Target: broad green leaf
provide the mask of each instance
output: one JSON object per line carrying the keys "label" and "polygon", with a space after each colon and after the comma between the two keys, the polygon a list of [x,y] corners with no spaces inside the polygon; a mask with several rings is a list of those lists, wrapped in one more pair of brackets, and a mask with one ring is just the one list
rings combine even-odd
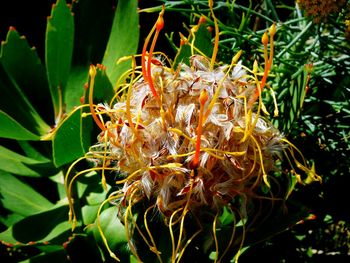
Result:
{"label": "broad green leaf", "polygon": [[[91,137],[93,132],[91,119],[89,118],[82,117],[82,110],[77,110],[68,117],[61,124],[57,129],[53,142],[54,162],[57,167],[70,162],[83,155],[87,149],[91,146]],[[94,95],[93,94],[94,103],[109,101],[113,96],[114,92],[111,84],[105,72],[105,68],[101,67],[97,67],[97,73],[95,78]],[[69,149],[69,154],[67,154],[67,149]]]}
{"label": "broad green leaf", "polygon": [[81,105],[81,98],[83,97],[84,93],[84,86],[88,81],[88,76],[89,66],[76,66],[71,69],[71,72],[68,81],[65,94],[64,95],[64,99],[66,107],[66,111],[69,112],[74,109],[74,107]]}
{"label": "broad green leaf", "polygon": [[44,252],[31,258],[24,261],[21,261],[21,263],[48,263],[46,262],[55,263],[68,263],[72,262],[67,256],[67,254],[63,247],[60,247],[60,249],[57,249],[50,252]]}
{"label": "broad green leaf", "polygon": [[39,112],[40,116],[46,117],[48,123],[53,122],[53,115],[52,108],[47,106],[52,104],[44,65],[41,62],[35,49],[30,47],[25,37],[21,37],[17,31],[13,28],[10,28],[6,40],[2,45],[0,57],[0,60],[6,72],[21,90],[23,94],[35,108]]}
{"label": "broad green leaf", "polygon": [[[7,73],[1,62],[0,64],[0,94],[1,92],[0,101],[0,109],[13,119],[19,124],[32,133],[39,135],[45,134],[49,131],[50,127],[44,122],[21,90],[17,85],[10,77]],[[10,121],[7,117],[7,125],[15,125],[14,123],[10,124]],[[20,135],[24,133],[22,128]],[[5,127],[5,129],[9,129],[9,127]]]}
{"label": "broad green leaf", "polygon": [[[95,181],[95,187],[92,189],[95,191],[87,191],[88,193],[89,194],[85,194],[87,203],[90,205],[98,205],[102,203],[106,198],[106,194],[107,195],[102,187],[101,183],[96,183]],[[99,180],[101,180],[100,178]]]}
{"label": "broad green leaf", "polygon": [[95,82],[93,93],[94,101],[95,104],[99,103],[108,102],[113,98],[114,92],[113,87],[106,73],[106,69],[102,66],[97,65],[96,69],[96,73]]}
{"label": "broad green leaf", "polygon": [[81,214],[82,212],[82,218],[85,225],[93,224],[96,220],[97,212],[101,204],[106,198],[107,194],[104,190],[101,184],[101,175],[96,172],[91,172],[86,174],[78,179],[77,184],[77,190],[78,196],[86,201],[86,205],[82,207]]}
{"label": "broad green leaf", "polygon": [[98,1],[94,0],[85,0],[83,1],[73,1],[72,6],[72,10],[74,14],[75,33],[73,59],[73,67],[80,66],[84,66],[87,74],[88,68],[90,64],[94,64],[101,63],[107,44],[112,24],[115,11],[113,6],[110,0],[102,0]]}
{"label": "broad green leaf", "polygon": [[0,137],[2,138],[6,138],[18,140],[39,140],[40,138],[39,136],[33,133],[25,128],[19,123],[14,119],[6,113],[1,110],[0,111],[0,121],[1,125],[0,132]]}
{"label": "broad green leaf", "polygon": [[117,8],[114,18],[111,32],[104,57],[102,63],[107,69],[107,74],[112,84],[115,85],[118,79],[125,71],[131,67],[131,60],[127,61],[117,64],[118,60],[123,57],[133,55],[137,50],[139,38],[139,30],[138,25],[139,21],[139,17],[137,12],[138,2],[137,0],[119,0]]}
{"label": "broad green leaf", "polygon": [[55,166],[58,167],[64,164],[66,164],[84,155],[85,152],[82,140],[82,123],[81,110],[76,110],[69,116],[64,120],[58,128],[53,139],[53,157]]}
{"label": "broad green leaf", "polygon": [[46,43],[45,56],[47,72],[51,94],[54,106],[55,116],[56,118],[60,116],[64,102],[61,100],[64,96],[67,83],[70,71],[72,58],[74,37],[74,23],[73,16],[70,9],[67,5],[65,0],[57,0],[57,4],[53,6],[51,14],[48,20],[46,32]]}
{"label": "broad green leaf", "polygon": [[207,25],[208,26],[206,23],[201,23],[203,24],[200,24],[197,33],[196,31],[196,35],[194,43],[195,47],[196,47],[204,54],[208,57],[211,57],[213,50],[213,45],[211,40],[212,36],[211,32],[207,29]]}
{"label": "broad green leaf", "polygon": [[130,256],[130,263],[138,263],[139,262],[137,258],[132,254]]}
{"label": "broad green leaf", "polygon": [[[26,155],[27,156],[43,163],[49,163],[53,161],[47,157],[35,147],[32,142],[26,141],[18,141],[19,144],[22,149]],[[49,143],[51,142],[46,142],[40,141],[37,145],[41,144],[40,145],[42,149],[44,147],[42,147],[45,143]]]}
{"label": "broad green leaf", "polygon": [[34,214],[51,208],[52,204],[44,197],[29,186],[18,179],[14,176],[6,172],[0,170],[0,191],[1,195],[0,200],[3,206],[7,209],[20,215],[26,216]]}
{"label": "broad green leaf", "polygon": [[[36,160],[36,159],[24,156],[10,150],[0,145],[0,155],[2,158],[6,158],[10,160],[16,160],[16,161],[28,164],[36,164],[47,163],[47,160],[43,161]],[[1,165],[0,168],[1,170]]]}
{"label": "broad green leaf", "polygon": [[[60,262],[65,262],[64,257],[58,258],[55,252],[59,251],[64,252],[64,247],[61,245],[52,245],[46,242],[37,242],[33,241],[26,244],[21,243],[17,242],[13,244],[5,242],[0,244],[0,251],[4,251],[3,248],[4,246],[7,252],[4,259],[4,254],[0,254],[0,259],[1,257],[2,262],[56,262],[62,263]],[[32,260],[43,255],[48,255],[55,254],[56,257],[55,260],[48,257],[46,259],[50,261],[38,261]],[[65,256],[67,258],[66,253]]]}
{"label": "broad green leaf", "polygon": [[[118,208],[115,206],[111,207],[110,207],[103,211],[100,215],[100,220],[101,226],[103,233],[108,241],[108,245],[109,245],[112,251],[119,245],[128,242],[127,239],[124,226],[120,221],[118,217]],[[94,230],[94,234],[95,238],[98,242],[99,243],[103,244],[102,239],[97,227],[97,220],[95,223]]]}
{"label": "broad green leaf", "polygon": [[11,213],[11,214],[5,216],[1,216],[0,218],[0,222],[6,226],[9,227],[16,223],[17,222],[23,219],[25,217],[23,216],[15,213]]}
{"label": "broad green leaf", "polygon": [[[211,33],[207,30],[207,26],[206,23],[202,23],[198,26],[198,30],[195,33],[194,47],[196,47],[197,48],[192,50],[196,54],[198,54],[198,51],[196,51],[196,49],[200,51],[205,55],[208,57],[211,57],[213,49],[213,46],[211,40]],[[180,49],[179,54],[176,58],[175,65],[179,64],[180,63],[184,63],[188,65],[190,64],[189,58],[193,55],[191,49],[190,45],[183,45]],[[190,36],[190,42],[193,38],[193,36]]]}
{"label": "broad green leaf", "polygon": [[179,63],[183,63],[187,65],[190,65],[190,61],[189,58],[190,58],[192,54],[191,53],[191,47],[188,45],[182,45],[184,46],[180,47],[179,54],[180,55],[176,56],[176,60],[174,61],[175,69]]}
{"label": "broad green leaf", "polygon": [[88,82],[88,77],[89,65],[94,64],[101,63],[107,44],[108,39],[110,32],[113,19],[114,11],[110,1],[108,0],[97,1],[93,0],[87,0],[83,1],[77,1],[73,2],[72,9],[74,13],[74,23],[75,27],[74,44],[72,67],[64,96],[65,103],[67,112],[71,111],[74,106],[80,105],[80,100],[84,93],[84,84]]}
{"label": "broad green leaf", "polygon": [[64,185],[64,181],[65,175],[63,171],[61,169],[60,172],[55,175],[51,176],[50,175],[50,180],[51,180],[56,183],[57,190],[60,202],[65,202],[67,195]]}
{"label": "broad green leaf", "polygon": [[0,169],[4,171],[12,173],[18,175],[29,176],[33,176],[37,177],[41,176],[41,175],[38,169],[34,169],[40,167],[40,165],[47,164],[47,161],[44,162],[36,160],[35,159],[24,156],[12,151],[0,145]]}
{"label": "broad green leaf", "polygon": [[83,206],[81,211],[84,225],[89,225],[94,223],[95,222],[99,207],[101,206],[99,205],[87,205]]}
{"label": "broad green leaf", "polygon": [[69,238],[71,226],[67,219],[68,217],[68,205],[57,207],[43,212],[28,216],[22,220],[16,223],[8,229],[0,234],[0,240],[7,242],[12,243],[16,242],[27,243],[31,241],[40,242],[49,241],[53,244],[61,244]]}
{"label": "broad green leaf", "polygon": [[[70,76],[66,92],[66,97],[65,99],[68,111],[74,107],[82,103],[88,103],[88,94],[89,90],[87,88],[84,100],[80,101],[84,94],[84,84],[88,85],[88,67],[76,67],[72,69],[72,73]],[[114,93],[113,87],[106,73],[106,70],[103,66],[99,65],[96,68],[95,84],[93,91],[94,104],[108,102],[113,97]]]}
{"label": "broad green leaf", "polygon": [[19,242],[13,237],[12,232],[12,224],[8,229],[0,233],[0,239],[3,243],[4,242],[8,243],[13,244],[17,242]]}
{"label": "broad green leaf", "polygon": [[0,259],[1,257],[2,262],[32,262],[28,260],[34,257],[35,257],[43,252],[43,251],[51,253],[58,250],[63,250],[63,246],[52,245],[34,242],[31,242],[27,244],[19,243],[12,244],[8,243],[0,243],[0,250],[4,251],[2,247],[1,246],[6,246],[6,249],[7,253],[5,253],[5,258],[4,256],[3,258],[4,254],[0,254]]}
{"label": "broad green leaf", "polygon": [[235,221],[235,217],[234,213],[233,213],[225,206],[223,209],[223,211],[219,218],[220,221],[223,226],[228,225]]}

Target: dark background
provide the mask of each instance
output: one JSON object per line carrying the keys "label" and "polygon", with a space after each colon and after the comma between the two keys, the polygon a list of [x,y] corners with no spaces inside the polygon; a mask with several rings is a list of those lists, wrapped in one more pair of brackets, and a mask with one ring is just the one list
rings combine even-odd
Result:
{"label": "dark background", "polygon": [[37,49],[39,54],[42,59],[44,55],[45,34],[47,17],[50,15],[51,6],[56,1],[52,0],[26,1],[22,0],[18,1],[6,1],[6,5],[2,1],[0,8],[0,40],[5,42],[7,32],[10,26],[15,27],[19,34],[25,36],[28,40],[29,44]]}

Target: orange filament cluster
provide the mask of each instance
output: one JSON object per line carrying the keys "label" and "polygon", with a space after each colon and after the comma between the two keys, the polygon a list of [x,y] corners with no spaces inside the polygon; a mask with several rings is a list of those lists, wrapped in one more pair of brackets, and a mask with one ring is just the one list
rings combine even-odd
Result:
{"label": "orange filament cluster", "polygon": [[[269,40],[267,32],[264,33],[262,37],[262,43],[264,47],[264,62],[265,60],[264,72],[263,76],[260,82],[260,87],[257,87],[255,91],[255,95],[253,96],[249,102],[249,105],[251,105],[257,100],[264,88],[266,84],[267,78],[272,65],[274,53],[274,39],[273,39],[276,32],[276,27],[275,22],[270,28],[269,30],[270,38],[271,39]],[[268,53],[268,44],[270,40],[270,51],[269,56]]]}
{"label": "orange filament cluster", "polygon": [[[156,23],[150,32],[145,41],[142,51],[142,56],[141,60],[142,68],[142,72],[145,79],[148,82],[150,90],[152,91],[153,95],[157,100],[159,96],[154,86],[151,74],[151,66],[153,53],[157,39],[158,39],[159,33],[163,28],[164,26],[164,21],[163,17],[164,13],[164,5],[163,8],[159,15],[158,19]],[[146,54],[147,52],[147,47],[149,43],[151,36],[152,36],[154,32],[155,30],[155,32],[148,55]],[[146,56],[148,57],[147,62],[147,68],[146,65]]]}
{"label": "orange filament cluster", "polygon": [[197,131],[197,135],[196,144],[195,153],[192,165],[192,168],[195,169],[198,167],[199,161],[200,148],[201,144],[201,139],[203,122],[203,118],[204,106],[208,99],[208,92],[204,89],[203,89],[200,94],[199,98],[200,108],[199,113],[199,117]]}

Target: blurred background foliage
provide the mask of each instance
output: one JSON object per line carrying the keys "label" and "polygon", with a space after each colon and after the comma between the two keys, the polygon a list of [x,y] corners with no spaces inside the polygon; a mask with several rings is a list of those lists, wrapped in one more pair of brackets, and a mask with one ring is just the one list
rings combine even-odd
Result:
{"label": "blurred background foliage", "polygon": [[[82,109],[70,114],[70,110],[80,105],[80,98],[84,93],[84,85],[88,80],[87,72],[89,64],[102,63],[107,69],[100,67],[100,79],[96,85],[102,92],[94,96],[97,101],[108,100],[120,70],[112,68],[108,55],[122,57],[127,44],[129,53],[140,53],[143,42],[157,17],[163,3],[165,7],[165,27],[156,48],[174,59],[180,40],[179,32],[186,36],[191,25],[197,24],[201,13],[209,17],[208,1],[181,0],[171,1],[118,1],[107,0],[96,2],[89,0],[74,1],[69,7],[61,0],[52,16],[56,17],[56,26],[67,26],[67,18],[71,24],[69,31],[63,30],[61,41],[71,39],[69,43],[50,41],[50,34],[45,22],[54,1],[24,1],[20,4],[9,2],[10,6],[1,8],[1,41],[0,68],[0,204],[0,241],[0,258],[7,262],[25,261],[30,262],[62,262],[67,261],[80,262],[87,260],[96,262],[109,261],[95,224],[98,206],[106,197],[99,182],[99,176],[92,173],[79,180],[74,190],[79,203],[82,220],[73,235],[66,217],[68,211],[63,184],[63,175],[72,161],[81,156],[95,140],[96,133],[90,121],[80,117]],[[214,9],[219,21],[220,35],[218,61],[230,63],[232,56],[242,49],[243,64],[251,67],[254,59],[263,62],[261,36],[274,21],[277,26],[274,61],[268,81],[268,88],[262,95],[271,121],[299,148],[323,178],[323,182],[297,187],[290,199],[308,208],[310,216],[287,230],[251,247],[242,254],[240,262],[254,262],[263,258],[271,262],[348,262],[350,255],[350,211],[347,204],[350,167],[350,36],[350,1],[293,1],[289,0],[233,1],[214,1]],[[117,249],[125,262],[133,261],[128,255],[125,238],[114,225],[115,212],[111,206],[100,214],[104,229],[110,229],[108,238],[112,249]],[[58,90],[51,75],[58,71],[62,72],[60,81],[66,108],[65,112],[57,103]],[[213,21],[207,19],[202,38],[209,40],[197,44],[210,51],[210,40],[213,36]],[[50,58],[59,49],[53,45],[63,45],[64,59]],[[279,114],[274,116],[273,92],[277,99]],[[138,4],[139,16],[126,16]],[[135,28],[139,23],[139,30],[132,31],[125,30],[125,25]],[[45,137],[51,129],[56,130],[54,136]],[[117,17],[118,7],[123,9]],[[17,27],[7,31],[10,25]],[[24,34],[28,41],[19,36]],[[72,126],[76,132],[70,132]]]}

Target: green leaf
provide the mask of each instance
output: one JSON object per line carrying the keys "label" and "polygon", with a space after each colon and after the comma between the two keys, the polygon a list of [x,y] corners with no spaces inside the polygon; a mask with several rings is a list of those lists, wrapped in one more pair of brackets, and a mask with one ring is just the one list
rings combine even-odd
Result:
{"label": "green leaf", "polygon": [[9,227],[16,223],[17,222],[23,219],[24,217],[24,216],[14,213],[4,216],[0,217],[0,222],[6,226]]}
{"label": "green leaf", "polygon": [[65,202],[65,200],[67,196],[66,191],[64,185],[64,181],[65,175],[63,171],[64,170],[60,170],[56,175],[50,176],[50,180],[54,182],[56,185],[59,198],[59,200]]}
{"label": "green leaf", "polygon": [[11,243],[19,242],[23,243],[27,243],[31,241],[40,242],[49,241],[53,244],[61,244],[69,238],[71,226],[67,219],[69,210],[67,205],[53,208],[53,209],[29,216],[18,222],[8,229],[0,234],[0,240]]}
{"label": "green leaf", "polygon": [[[82,102],[88,103],[86,98],[84,98],[84,87],[85,83],[88,85],[88,68],[80,67],[75,67],[73,70],[68,83],[66,95],[66,100],[67,109],[71,109]],[[94,101],[96,104],[100,102],[108,102],[113,97],[114,93],[113,87],[106,73],[106,70],[103,66],[99,65],[96,68],[96,73],[93,94]],[[85,101],[80,101],[83,96],[84,100]],[[86,93],[85,97],[87,97]]]}
{"label": "green leaf", "polygon": [[0,137],[2,138],[6,138],[18,140],[39,140],[40,138],[39,136],[33,133],[25,128],[19,123],[14,119],[6,113],[1,110],[0,111],[0,124],[1,122]]}
{"label": "green leaf", "polygon": [[48,263],[46,262],[55,263],[70,263],[72,262],[67,256],[66,252],[62,246],[60,249],[54,250],[50,252],[44,252],[31,258],[24,261],[21,261],[21,263]]}
{"label": "green leaf", "polygon": [[106,47],[111,28],[114,12],[111,2],[108,0],[97,1],[93,0],[87,0],[83,1],[77,1],[73,2],[72,9],[74,13],[74,23],[75,27],[74,46],[72,67],[64,96],[65,103],[67,112],[71,111],[76,106],[81,104],[80,100],[84,93],[84,84],[88,82],[88,77],[89,65],[94,64],[101,63]]}
{"label": "green leaf", "polygon": [[99,207],[101,206],[99,205],[86,205],[82,207],[82,212],[81,210],[84,225],[89,225],[95,222]]}
{"label": "green leaf", "polygon": [[57,0],[57,4],[53,6],[51,14],[48,20],[46,32],[46,51],[45,55],[47,72],[51,94],[54,106],[55,116],[59,118],[63,110],[63,103],[62,99],[64,96],[67,83],[70,71],[72,58],[74,37],[74,23],[73,16],[70,9],[67,5],[65,0]]}
{"label": "green leaf", "polygon": [[46,210],[51,209],[52,205],[48,200],[29,186],[16,178],[16,177],[6,172],[0,170],[0,200],[3,206],[7,209],[20,215],[26,216],[30,215]]}
{"label": "green leaf", "polygon": [[196,33],[196,37],[194,43],[195,47],[196,47],[203,53],[208,57],[211,57],[213,50],[213,45],[211,39],[212,37],[210,31],[208,31],[206,23],[201,23],[199,27],[197,32]]}
{"label": "green leaf", "polygon": [[[85,152],[91,145],[92,124],[91,119],[82,117],[82,110],[77,110],[68,117],[61,124],[57,129],[58,129],[54,137],[53,144],[54,162],[57,167],[70,162],[79,157],[83,156]],[[94,101],[101,102],[109,101],[113,96],[114,93],[113,88],[107,76],[103,67],[97,67],[94,90]],[[69,154],[67,154],[67,149],[69,149]]]}
{"label": "green leaf", "polygon": [[[200,24],[196,33],[195,32],[195,37],[194,46],[204,54],[208,57],[211,57],[213,50],[213,46],[211,40],[211,35],[209,31],[208,32],[206,23],[201,23],[203,24]],[[188,44],[183,46],[179,48],[181,48],[174,64],[176,65],[180,63],[184,63],[188,65],[190,64],[189,58],[193,55],[191,52],[191,48]],[[197,54],[199,52],[193,51]]]}
{"label": "green leaf", "polygon": [[232,223],[233,221],[234,223],[235,217],[234,213],[233,213],[225,206],[223,209],[223,211],[219,218],[220,221],[222,225],[228,225]]}
{"label": "green leaf", "polygon": [[4,171],[12,173],[17,175],[30,176],[37,176],[37,177],[41,176],[40,172],[36,171],[34,168],[40,166],[38,165],[47,164],[47,161],[42,162],[19,154],[8,149],[0,145],[0,169]]}
{"label": "green leaf", "polygon": [[81,210],[82,216],[83,221],[85,225],[93,224],[95,222],[98,210],[101,204],[106,198],[107,194],[104,190],[101,183],[101,175],[96,172],[90,172],[80,177],[77,183],[77,195],[84,200],[86,200],[86,205],[83,206]]}
{"label": "green leaf", "polygon": [[88,81],[88,74],[89,66],[75,66],[75,67],[71,69],[71,73],[69,77],[67,85],[65,94],[64,95],[64,99],[66,107],[66,111],[69,112],[74,109],[74,107],[81,105],[81,97],[83,97],[84,93],[84,86]]}
{"label": "green leaf", "polygon": [[110,0],[102,0],[98,1],[94,0],[85,0],[83,1],[73,1],[72,8],[74,15],[75,33],[73,59],[73,67],[80,66],[84,66],[87,72],[90,64],[94,64],[101,63],[107,44],[112,24],[115,11],[113,6]]}
{"label": "green leaf", "polygon": [[[30,47],[25,37],[21,37],[17,31],[13,28],[10,28],[6,40],[2,45],[0,59],[2,65],[7,73],[16,84],[20,88],[24,95],[40,114],[41,116],[52,117],[53,113],[51,108],[46,106],[51,105],[51,101],[47,78],[44,65],[42,64],[38,55],[35,49]],[[43,127],[47,129],[47,126],[42,123]],[[48,123],[54,120],[48,119]],[[17,101],[13,101],[14,104]]]}
{"label": "green leaf", "polygon": [[107,102],[111,100],[114,94],[113,86],[112,85],[106,73],[106,69],[105,68],[101,66],[97,66],[96,69],[96,73],[93,94],[94,100],[97,102]]}
{"label": "green leaf", "polygon": [[24,134],[28,136],[29,133],[24,132],[25,128],[30,132],[39,135],[45,134],[49,131],[50,127],[44,122],[36,111],[31,104],[27,98],[17,85],[10,77],[7,73],[1,62],[0,64],[0,109],[17,122],[19,124],[16,124],[8,118],[2,116],[2,120],[4,118],[8,126],[4,129],[9,129],[10,125],[23,126],[24,129],[21,128],[20,134],[23,135]]}
{"label": "green leaf", "polygon": [[[31,258],[35,258],[38,255],[46,253],[46,252],[51,253],[59,250],[63,251],[63,247],[62,246],[52,245],[34,242],[31,242],[27,244],[17,243],[13,244],[5,243],[0,243],[0,248],[2,251],[1,246],[6,246],[7,257],[7,259],[5,255],[5,258],[1,257],[3,263],[4,262],[32,262]],[[49,261],[52,262],[59,262],[57,261]],[[65,261],[60,261],[63,262]]]}
{"label": "green leaf", "polygon": [[[118,247],[118,245],[129,242],[128,241],[126,235],[124,226],[120,221],[118,217],[118,208],[116,206],[110,207],[105,210],[100,214],[100,218],[101,226],[103,233],[108,241],[108,245],[109,245],[112,251]],[[103,244],[103,242],[100,234],[97,227],[97,220],[95,223],[94,230],[94,234],[95,238],[98,242],[99,243]]]}
{"label": "green leaf", "polygon": [[285,199],[288,199],[291,194],[294,190],[297,183],[297,178],[294,174],[290,173],[289,176],[289,180],[288,180],[289,182],[288,191],[287,191]]}
{"label": "green leaf", "polygon": [[[32,145],[32,143],[27,141],[18,141],[19,144],[22,149],[26,155],[27,156],[31,158],[41,162],[42,163],[48,163],[52,162],[52,160],[45,156],[44,155],[44,154],[37,149],[35,145]],[[42,150],[42,146],[46,143],[48,144],[51,142],[46,142],[40,141],[38,145],[40,144]]]}
{"label": "green leaf", "polygon": [[66,164],[84,155],[85,151],[82,136],[82,127],[83,123],[82,121],[81,110],[76,110],[69,116],[64,120],[58,128],[53,139],[53,157],[55,166],[58,167],[64,164]]}
{"label": "green leaf", "polygon": [[138,263],[139,262],[137,258],[132,254],[130,256],[130,263]]}
{"label": "green leaf", "polygon": [[131,60],[127,61],[117,64],[117,62],[121,57],[133,55],[137,50],[139,38],[139,30],[138,25],[139,21],[139,17],[137,12],[138,2],[137,0],[119,0],[113,23],[113,24],[107,47],[102,63],[107,69],[107,74],[110,80],[113,85],[117,82],[118,78],[128,69],[131,67]]}

